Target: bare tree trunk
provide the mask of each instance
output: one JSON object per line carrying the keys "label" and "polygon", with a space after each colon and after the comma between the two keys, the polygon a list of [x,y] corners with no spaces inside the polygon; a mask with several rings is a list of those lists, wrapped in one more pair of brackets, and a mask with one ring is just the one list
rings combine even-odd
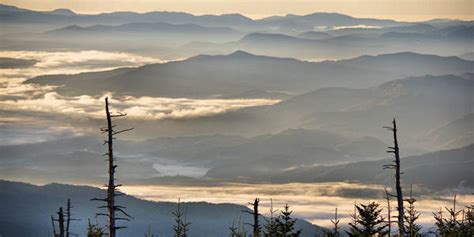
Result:
{"label": "bare tree trunk", "polygon": [[[96,198],[91,200],[107,202],[107,206],[101,206],[98,208],[107,208],[107,214],[103,213],[99,213],[95,215],[102,215],[108,217],[108,232],[109,237],[116,237],[116,229],[127,228],[122,226],[116,226],[116,220],[125,220],[129,221],[131,217],[122,209],[126,208],[122,206],[117,206],[115,203],[115,197],[121,195],[116,193],[117,187],[121,186],[120,184],[116,185],[115,182],[115,174],[117,166],[114,163],[113,148],[113,144],[114,136],[120,133],[126,132],[132,130],[133,128],[126,129],[118,131],[114,130],[115,125],[112,124],[112,118],[117,117],[123,117],[127,115],[121,113],[115,114],[111,114],[109,110],[109,105],[108,98],[105,98],[105,106],[107,123],[107,127],[101,129],[102,132],[107,134],[107,140],[104,141],[104,145],[107,144],[108,146],[108,152],[104,155],[108,155],[107,163],[108,161],[108,171],[109,177],[107,186],[107,197],[102,199]],[[116,215],[117,210],[128,218],[123,217],[117,218]]]}
{"label": "bare tree trunk", "polygon": [[52,214],[51,219],[53,230],[53,236],[56,237],[57,237],[56,229],[55,225],[55,221],[53,216]]}
{"label": "bare tree trunk", "polygon": [[253,237],[259,237],[260,235],[260,231],[261,227],[259,223],[259,217],[260,215],[258,210],[259,202],[260,202],[259,198],[256,198],[254,202],[249,204],[253,206],[253,211],[244,210],[244,212],[246,212],[253,215],[253,224],[248,224],[251,225],[253,228]]}
{"label": "bare tree trunk", "polygon": [[108,149],[108,165],[109,179],[107,189],[107,201],[108,217],[109,237],[116,237],[115,212],[115,208],[114,210],[115,202],[115,172],[116,166],[114,165],[113,150],[113,132],[111,115],[109,111],[108,97],[105,100],[106,106],[105,104],[107,123],[107,133],[108,141],[107,139]]}
{"label": "bare tree trunk", "polygon": [[69,198],[67,202],[66,217],[66,237],[69,237],[70,224],[71,218],[71,207],[70,200]]}
{"label": "bare tree trunk", "polygon": [[392,229],[391,212],[390,195],[387,190],[388,189],[384,188],[386,196],[387,204],[387,220],[388,232],[388,236],[390,237]]}
{"label": "bare tree trunk", "polygon": [[399,236],[405,236],[404,217],[404,210],[403,195],[401,185],[400,159],[400,155],[397,134],[397,126],[395,117],[392,122],[393,127],[384,127],[393,132],[394,147],[390,147],[388,153],[393,153],[395,158],[393,164],[385,165],[384,168],[395,169],[396,192],[397,204],[398,215],[397,217],[398,221],[398,225],[399,231],[398,229]]}
{"label": "bare tree trunk", "polygon": [[65,236],[64,225],[64,214],[63,209],[64,208],[60,207],[58,213],[59,232],[59,237],[63,237]]}
{"label": "bare tree trunk", "polygon": [[340,219],[338,219],[337,210],[337,208],[335,208],[335,216],[333,220],[330,221],[333,223],[334,227],[333,232],[334,230],[334,235],[335,237],[339,237],[339,227],[338,225],[340,221]]}

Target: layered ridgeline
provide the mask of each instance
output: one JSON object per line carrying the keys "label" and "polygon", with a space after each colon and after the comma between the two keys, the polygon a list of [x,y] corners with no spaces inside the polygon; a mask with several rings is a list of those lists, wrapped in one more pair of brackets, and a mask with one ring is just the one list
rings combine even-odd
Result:
{"label": "layered ridgeline", "polygon": [[313,30],[315,26],[353,26],[357,25],[386,26],[394,26],[406,24],[390,20],[385,20],[361,18],[356,18],[341,14],[331,13],[315,13],[302,16],[292,15],[274,17],[270,17],[258,20],[254,20],[239,14],[207,15],[203,15],[199,16],[180,12],[150,12],[146,13],[124,12],[118,12],[95,14],[79,14],[67,9],[60,9],[53,11],[34,11],[6,5],[0,5],[1,20],[6,23],[38,24],[62,25],[83,24],[103,24],[116,25],[134,22],[162,22],[180,24],[184,24],[193,23],[205,26],[231,26],[235,28],[259,30],[270,29],[279,26],[284,30],[288,30],[296,28],[303,31]]}
{"label": "layered ridgeline", "polygon": [[[204,176],[209,169],[225,169],[229,167],[236,167],[232,174],[238,176],[239,171],[243,177],[248,172],[269,173],[276,172],[295,166],[321,164],[331,165],[358,161],[379,159],[385,156],[385,150],[386,144],[373,137],[364,137],[352,138],[318,130],[292,129],[275,134],[263,135],[249,138],[238,136],[218,135],[159,138],[136,142],[117,140],[117,150],[121,164],[118,169],[122,178],[130,182],[144,182],[148,179],[158,176],[171,176],[180,175],[198,178]],[[64,181],[81,183],[85,182],[100,183],[102,179],[100,174],[106,172],[103,162],[100,158],[103,152],[103,148],[99,139],[95,137],[75,137],[30,144],[0,146],[3,158],[0,162],[1,178],[12,179],[19,173],[29,178],[22,181],[34,180],[46,183],[59,179]]]}
{"label": "layered ridgeline", "polygon": [[[51,184],[43,186],[36,186],[28,184],[5,181],[0,180],[0,203],[2,203],[2,209],[0,213],[0,235],[5,236],[22,236],[27,237],[51,235],[52,231],[50,216],[56,213],[62,202],[64,206],[68,198],[72,200],[74,218],[81,220],[71,222],[71,232],[82,236],[86,235],[88,218],[94,225],[96,221],[95,216],[97,203],[90,201],[91,197],[102,196],[104,191],[94,187],[57,184]],[[236,225],[240,216],[242,222],[251,223],[251,216],[243,213],[242,210],[250,210],[246,207],[234,204],[213,204],[201,202],[182,203],[182,208],[186,208],[188,221],[192,223],[190,232],[192,236],[202,237],[213,236],[227,236],[234,220]],[[176,203],[162,202],[154,202],[138,199],[128,195],[124,195],[119,198],[120,205],[126,206],[128,213],[134,217],[126,229],[120,230],[120,235],[127,236],[142,236],[147,233],[150,226],[150,232],[163,236],[173,236],[172,227],[175,221],[172,212],[176,210]],[[303,220],[298,220],[295,227],[304,229],[302,236],[308,236],[322,235],[322,229]],[[248,226],[244,228],[249,230]]]}
{"label": "layered ridgeline", "polygon": [[179,61],[147,65],[135,68],[123,68],[110,71],[84,73],[73,75],[53,75],[41,76],[30,79],[25,83],[62,86],[57,90],[63,94],[80,95],[78,94],[100,95],[107,91],[122,94],[138,96],[183,97],[232,97],[252,90],[273,91],[282,91],[295,94],[299,94],[326,87],[338,87],[361,88],[409,76],[460,74],[474,71],[474,62],[465,60],[455,57],[444,57],[411,53],[407,52],[375,56],[364,56],[346,60],[314,63],[287,58],[279,58],[253,55],[242,51],[238,51],[231,54],[214,56],[202,55]]}
{"label": "layered ridgeline", "polygon": [[[285,183],[290,182],[344,182],[344,181],[390,185],[393,181],[393,173],[388,171],[383,171],[383,165],[390,163],[391,159],[381,159],[383,160],[356,162],[332,166],[324,165],[302,166],[279,172],[257,173],[256,168],[249,170],[236,166],[218,167],[210,170],[205,176],[233,180],[244,177],[248,180],[259,181],[268,181]],[[403,176],[403,183],[407,186],[411,184],[417,185],[420,189],[427,188],[426,194],[431,195],[436,191],[447,190],[455,188],[470,190],[474,187],[474,178],[471,174],[474,167],[474,160],[471,158],[474,153],[474,144],[466,147],[450,150],[434,152],[416,156],[406,157],[401,159]]]}
{"label": "layered ridgeline", "polygon": [[[364,56],[348,60],[313,63],[292,59],[257,56],[240,51],[230,55],[220,56],[199,56],[183,61],[148,65],[136,68],[123,68],[110,71],[86,73],[71,75],[51,75],[35,77],[25,82],[43,85],[55,85],[58,93],[69,95],[102,95],[106,90],[119,95],[201,98],[288,98],[277,104],[243,109],[214,116],[180,120],[154,121],[142,121],[136,133],[148,137],[159,135],[164,137],[206,135],[219,134],[253,136],[270,133],[279,133],[284,130],[295,128],[317,129],[354,137],[373,136],[387,143],[389,138],[382,128],[396,114],[404,115],[398,119],[403,126],[402,135],[407,148],[421,148],[425,150],[437,150],[465,146],[469,137],[469,122],[459,122],[460,129],[447,125],[472,113],[472,94],[473,86],[472,73],[474,62],[454,57],[443,57],[410,53],[402,53],[374,56]],[[445,126],[449,130],[456,130],[460,132],[451,132],[451,138],[436,138],[430,135]],[[213,130],[208,129],[212,124]],[[449,73],[457,75],[443,75]]]}
{"label": "layered ridgeline", "polygon": [[[160,138],[141,142],[117,141],[117,153],[121,163],[118,169],[121,178],[125,183],[142,184],[196,184],[205,185],[226,182],[275,182],[279,183],[296,182],[335,182],[346,181],[389,185],[392,180],[392,172],[382,170],[384,164],[390,163],[385,151],[387,145],[374,138],[364,137],[352,140],[325,131],[301,130],[287,130],[279,134],[249,138],[219,135],[169,138]],[[79,137],[25,145],[2,146],[0,150],[4,156],[1,162],[1,177],[5,179],[18,179],[17,173],[23,174],[23,181],[50,182],[57,179],[66,182],[101,184],[103,178],[101,174],[106,173],[106,168],[100,158],[104,150],[97,138]],[[428,188],[431,192],[460,187],[474,188],[471,172],[474,167],[473,154],[473,144],[465,147],[413,156],[403,155],[404,182]]]}
{"label": "layered ridgeline", "polygon": [[23,49],[64,50],[65,48],[82,50],[86,49],[133,52],[144,55],[158,55],[163,59],[184,58],[199,54],[229,53],[238,49],[258,54],[314,60],[350,58],[365,54],[379,54],[408,51],[441,55],[462,55],[472,46],[474,27],[472,22],[455,20],[436,20],[421,22],[400,22],[389,20],[358,18],[336,13],[315,13],[304,15],[273,16],[262,19],[252,19],[239,14],[207,15],[196,15],[180,12],[150,12],[146,13],[124,12],[116,12],[97,14],[79,14],[67,9],[60,9],[52,11],[33,11],[0,4],[0,19],[3,27],[1,48],[8,50],[14,48]]}

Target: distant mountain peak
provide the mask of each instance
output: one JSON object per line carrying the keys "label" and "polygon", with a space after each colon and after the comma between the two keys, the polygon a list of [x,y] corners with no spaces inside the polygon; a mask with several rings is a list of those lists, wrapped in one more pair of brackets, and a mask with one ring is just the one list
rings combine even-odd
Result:
{"label": "distant mountain peak", "polygon": [[234,52],[228,55],[228,56],[235,57],[254,57],[257,55],[252,54],[242,50],[238,50]]}
{"label": "distant mountain peak", "polygon": [[69,9],[59,8],[61,9],[56,9],[52,11],[48,12],[51,14],[60,15],[65,15],[69,16],[72,15],[76,15],[76,13]]}

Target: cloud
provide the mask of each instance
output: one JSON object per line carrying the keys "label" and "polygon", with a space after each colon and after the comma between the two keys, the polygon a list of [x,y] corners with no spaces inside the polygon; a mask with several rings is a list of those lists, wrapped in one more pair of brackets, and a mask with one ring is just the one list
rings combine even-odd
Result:
{"label": "cloud", "polygon": [[337,26],[333,27],[334,30],[351,29],[382,29],[382,27],[380,26],[363,25],[351,25],[349,26]]}
{"label": "cloud", "polygon": [[[28,119],[30,124],[42,125],[37,129],[44,130],[45,125],[51,125],[50,120],[61,121],[60,126],[77,126],[77,124],[67,124],[67,118],[73,118],[85,120],[103,118],[103,111],[104,97],[109,95],[112,108],[128,114],[130,119],[140,120],[189,119],[216,115],[247,107],[274,104],[279,100],[259,99],[207,99],[144,97],[114,97],[111,93],[98,97],[94,97],[86,95],[76,96],[65,96],[57,93],[54,86],[44,86],[32,84],[23,84],[22,82],[31,77],[46,74],[69,74],[93,71],[99,71],[112,69],[120,67],[139,66],[145,64],[163,62],[157,58],[145,57],[127,53],[95,51],[73,51],[55,52],[33,51],[0,51],[0,57],[33,60],[37,62],[33,67],[26,68],[0,69],[0,110],[4,122],[7,118],[9,126],[16,122],[21,123]],[[32,133],[27,139],[36,133]],[[0,124],[5,124],[1,120]]]}
{"label": "cloud", "polygon": [[177,98],[143,97],[136,97],[128,96],[115,99],[111,94],[107,94],[101,97],[94,97],[86,95],[69,97],[60,95],[55,92],[47,92],[42,97],[22,99],[9,99],[0,101],[0,107],[4,110],[19,111],[17,110],[56,113],[74,117],[81,116],[92,118],[102,118],[104,115],[104,97],[109,96],[112,111],[120,111],[127,114],[130,119],[156,120],[167,119],[185,119],[215,115],[247,107],[274,104],[279,100],[261,99],[199,99]]}
{"label": "cloud", "polygon": [[[200,201],[206,201],[216,203],[234,203],[246,205],[250,201],[257,197],[261,198],[261,205],[260,209],[263,214],[268,216],[270,207],[270,199],[273,200],[274,209],[281,209],[287,202],[294,211],[295,217],[306,219],[316,224],[323,226],[330,227],[332,223],[328,220],[334,217],[334,208],[338,208],[339,217],[342,219],[341,224],[346,225],[351,220],[349,215],[353,210],[353,206],[354,202],[361,203],[368,203],[372,201],[378,202],[384,210],[383,213],[386,214],[386,202],[383,197],[383,195],[366,198],[347,196],[341,196],[341,190],[349,188],[363,192],[367,188],[380,190],[383,193],[383,187],[379,185],[369,185],[353,183],[335,182],[331,183],[300,183],[278,184],[235,184],[235,183],[213,186],[177,186],[173,185],[139,186],[125,186],[122,190],[126,193],[149,200],[160,201],[174,201],[178,195],[183,202]],[[437,210],[441,207],[452,205],[452,195],[441,200],[437,198],[429,197],[417,197],[416,208],[422,214],[419,221],[426,228],[431,227],[433,222],[432,212]],[[474,197],[471,195],[458,195],[458,206],[464,206],[474,202]],[[396,205],[394,200],[392,205]]]}
{"label": "cloud", "polygon": [[28,60],[34,60],[38,62],[32,68],[0,69],[0,78],[16,78],[25,79],[33,76],[51,74],[69,74],[90,71],[99,71],[112,69],[120,67],[139,66],[146,64],[162,62],[160,59],[146,57],[128,53],[118,52],[107,52],[91,50],[86,51],[71,51],[57,52],[35,51],[0,51],[0,57],[21,59]]}

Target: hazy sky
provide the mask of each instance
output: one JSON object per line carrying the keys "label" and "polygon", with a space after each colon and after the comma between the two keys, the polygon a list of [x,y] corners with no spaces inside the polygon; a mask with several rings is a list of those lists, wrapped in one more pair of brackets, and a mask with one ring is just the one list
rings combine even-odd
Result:
{"label": "hazy sky", "polygon": [[305,14],[315,12],[337,12],[359,17],[389,18],[399,20],[414,21],[441,18],[474,19],[474,0],[99,0],[0,0],[1,3],[37,10],[50,10],[58,8],[68,8],[81,13],[90,13],[120,11],[134,11],[138,12],[159,11],[182,11],[197,14],[211,14],[234,13],[238,12],[253,18],[265,17],[269,15],[298,14]]}

